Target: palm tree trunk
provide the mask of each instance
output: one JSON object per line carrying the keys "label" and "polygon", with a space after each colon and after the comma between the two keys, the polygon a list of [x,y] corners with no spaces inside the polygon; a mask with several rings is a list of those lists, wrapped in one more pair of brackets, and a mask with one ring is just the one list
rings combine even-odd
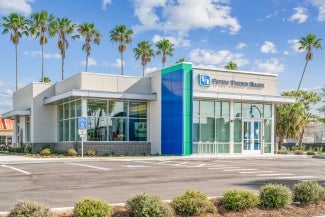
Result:
{"label": "palm tree trunk", "polygon": [[124,72],[123,65],[123,52],[121,52],[121,75],[123,75],[123,70]]}
{"label": "palm tree trunk", "polygon": [[145,66],[145,65],[143,65],[143,76],[144,78]]}
{"label": "palm tree trunk", "polygon": [[16,92],[18,89],[18,46],[19,45],[15,44],[15,49],[16,55],[15,59],[16,57]]}
{"label": "palm tree trunk", "polygon": [[42,48],[42,58],[41,56],[42,60],[42,70],[41,68],[42,72],[42,78],[41,79],[43,83],[44,81],[44,46],[43,41],[41,46]]}
{"label": "palm tree trunk", "polygon": [[278,143],[278,147],[277,150],[282,150],[282,145],[284,141],[284,137],[282,135],[279,139]]}
{"label": "palm tree trunk", "polygon": [[62,74],[62,80],[64,80],[64,57],[62,56],[61,68]]}
{"label": "palm tree trunk", "polygon": [[307,59],[303,70],[303,71],[299,84],[296,92],[296,96],[297,96],[299,91],[302,80],[304,76],[305,71],[308,63],[308,61]]}
{"label": "palm tree trunk", "polygon": [[301,150],[302,150],[302,142],[304,134],[304,128],[303,126],[299,134],[298,149]]}
{"label": "palm tree trunk", "polygon": [[89,54],[87,52],[86,57],[86,65],[85,70],[87,73],[88,64],[88,60]]}
{"label": "palm tree trunk", "polygon": [[163,65],[163,69],[164,68],[166,60],[166,57],[164,53],[163,55],[162,61]]}

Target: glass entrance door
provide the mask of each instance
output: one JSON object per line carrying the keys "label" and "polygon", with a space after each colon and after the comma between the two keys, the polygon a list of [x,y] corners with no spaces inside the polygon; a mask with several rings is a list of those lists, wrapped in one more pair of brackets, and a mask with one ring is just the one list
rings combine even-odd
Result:
{"label": "glass entrance door", "polygon": [[243,123],[243,131],[242,129],[243,135],[243,153],[261,153],[262,141],[262,122],[258,120],[244,120]]}

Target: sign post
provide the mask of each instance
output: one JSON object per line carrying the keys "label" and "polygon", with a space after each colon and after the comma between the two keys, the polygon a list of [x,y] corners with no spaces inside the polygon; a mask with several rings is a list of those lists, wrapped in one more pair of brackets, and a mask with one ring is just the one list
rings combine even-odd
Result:
{"label": "sign post", "polygon": [[83,152],[84,154],[83,147],[83,140],[85,135],[86,137],[87,133],[87,117],[81,116],[79,116],[78,119],[78,133],[81,138],[81,155],[83,158]]}

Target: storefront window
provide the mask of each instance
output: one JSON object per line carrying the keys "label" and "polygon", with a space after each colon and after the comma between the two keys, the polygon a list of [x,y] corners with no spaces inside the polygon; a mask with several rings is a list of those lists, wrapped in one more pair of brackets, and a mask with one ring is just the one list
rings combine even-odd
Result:
{"label": "storefront window", "polygon": [[80,139],[77,133],[77,118],[80,113],[81,115],[81,101],[80,99],[78,100],[74,100],[69,102],[65,102],[65,103],[58,106],[58,117],[59,115],[58,133],[59,141],[79,141]]}
{"label": "storefront window", "polygon": [[214,135],[215,129],[215,125],[214,118],[212,117],[202,117],[204,118],[200,118],[200,125],[201,131],[200,141],[207,142],[205,141],[209,141],[211,142],[215,141],[215,133]]}
{"label": "storefront window", "polygon": [[242,103],[234,103],[234,110],[233,108],[234,112],[234,117],[238,118],[236,117],[242,117]]}
{"label": "storefront window", "polygon": [[[87,141],[147,141],[147,102],[131,101],[99,100],[95,99],[88,99],[87,104],[87,120],[88,124],[87,129]],[[77,100],[75,101],[67,102],[58,106],[59,126],[58,132],[59,132],[59,141],[74,141],[79,140],[77,119],[82,113],[81,100]]]}
{"label": "storefront window", "polygon": [[31,132],[30,127],[30,116],[26,116],[26,141],[29,142],[30,142],[30,136]]}
{"label": "storefront window", "polygon": [[[264,134],[263,141],[264,153],[271,153],[272,121],[272,105],[268,104],[265,105],[256,103],[245,103],[233,102],[233,114],[230,115],[230,102],[195,100],[193,106],[193,140],[196,146],[200,146],[205,153],[209,153],[212,151],[215,153],[229,153],[232,140],[233,150],[234,153],[241,153],[243,149],[243,122],[251,123],[251,121],[258,119],[259,123],[263,124]],[[230,129],[231,121],[233,124],[233,138],[230,138]],[[229,120],[231,116],[233,120]]]}
{"label": "storefront window", "polygon": [[264,118],[271,118],[272,116],[272,105],[264,105]]}

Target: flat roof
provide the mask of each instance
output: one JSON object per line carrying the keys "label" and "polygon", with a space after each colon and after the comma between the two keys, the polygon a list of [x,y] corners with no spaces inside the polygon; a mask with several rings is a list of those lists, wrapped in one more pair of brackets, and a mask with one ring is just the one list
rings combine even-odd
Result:
{"label": "flat roof", "polygon": [[3,118],[11,118],[11,119],[15,117],[16,116],[27,116],[31,115],[31,111],[30,108],[26,108],[28,109],[16,109],[3,114],[2,115]]}
{"label": "flat roof", "polygon": [[73,90],[47,98],[44,98],[44,104],[57,104],[61,102],[65,99],[70,98],[84,97],[93,98],[103,98],[122,99],[138,100],[149,101],[153,101],[157,100],[157,95],[154,93],[151,94],[139,93],[115,92],[99,91],[84,90],[76,89],[78,90]]}
{"label": "flat roof", "polygon": [[193,96],[194,98],[207,99],[224,99],[238,101],[244,101],[265,102],[270,102],[278,104],[294,103],[295,102],[295,98],[286,97],[282,96],[262,95],[245,94],[231,93],[212,92],[202,91],[195,91],[193,92]]}

